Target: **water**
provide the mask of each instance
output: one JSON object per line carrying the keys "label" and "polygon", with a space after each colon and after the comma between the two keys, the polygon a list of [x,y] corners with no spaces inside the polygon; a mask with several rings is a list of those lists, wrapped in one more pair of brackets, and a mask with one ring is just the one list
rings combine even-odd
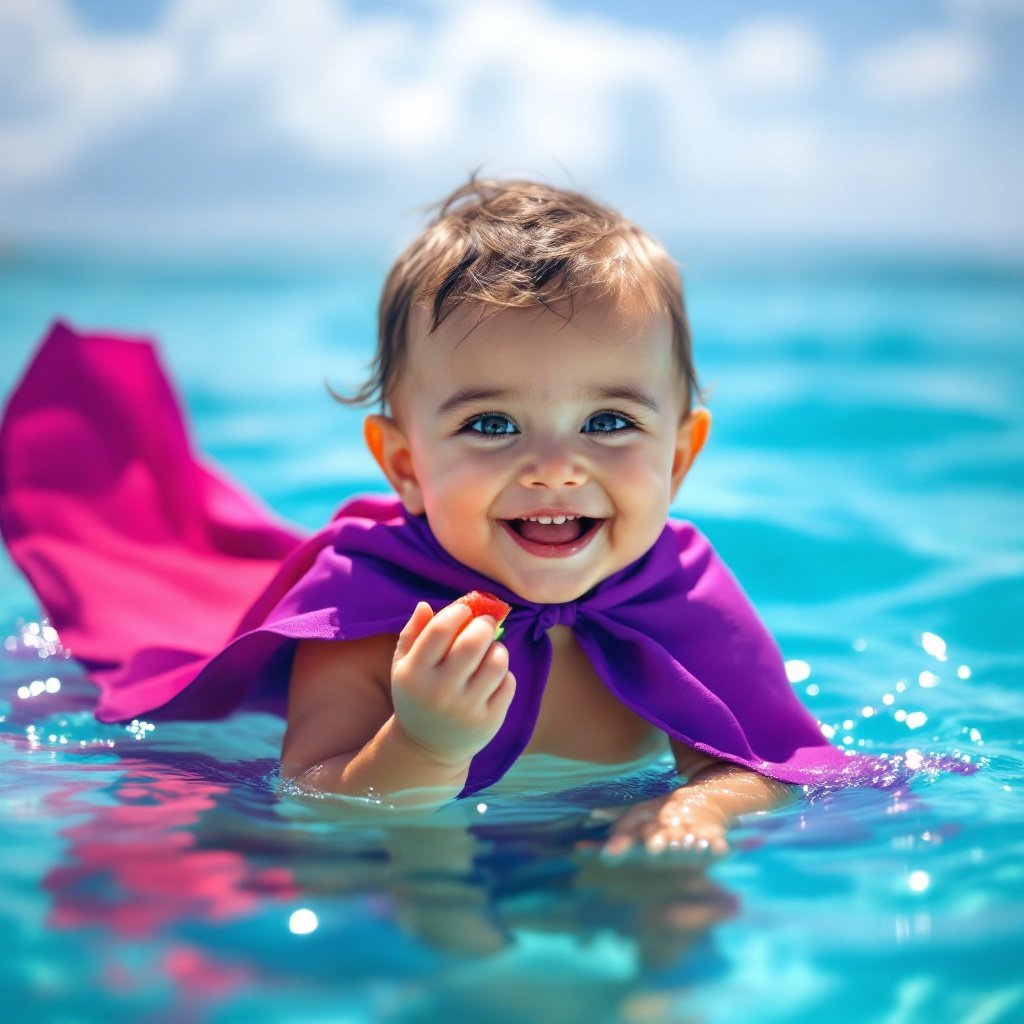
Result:
{"label": "water", "polygon": [[[578,844],[602,837],[608,826],[589,812],[666,790],[672,773],[663,762],[624,766],[615,778],[544,758],[521,764],[505,786],[431,816],[405,820],[281,793],[274,773],[282,723],[251,713],[217,723],[99,725],[90,714],[90,687],[41,623],[31,592],[7,561],[0,564],[0,735],[0,886],[8,953],[0,962],[1,987],[18,1020],[75,1021],[700,1022],[1007,1022],[1024,1020],[1024,868],[1021,671],[1024,660],[1024,275],[1004,269],[861,261],[792,263],[768,272],[696,265],[687,277],[701,379],[712,388],[713,432],[676,505],[714,540],[777,635],[788,660],[807,663],[797,689],[837,742],[875,753],[914,749],[966,755],[981,768],[975,775],[920,778],[908,792],[843,791],[747,820],[732,833],[733,854],[706,873],[650,863],[606,866]],[[368,356],[382,259],[351,266],[250,264],[236,269],[26,257],[0,265],[0,391],[7,394],[51,316],[156,335],[191,418],[196,443],[288,518],[314,529],[348,493],[381,487],[354,414],[331,402],[322,383],[354,384]]]}

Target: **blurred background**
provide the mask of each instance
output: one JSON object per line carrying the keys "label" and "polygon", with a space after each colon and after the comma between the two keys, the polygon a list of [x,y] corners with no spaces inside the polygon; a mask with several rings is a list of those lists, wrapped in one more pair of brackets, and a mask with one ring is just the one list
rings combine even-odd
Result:
{"label": "blurred background", "polygon": [[757,247],[762,260],[796,242],[1019,258],[1024,247],[1022,106],[1024,102],[1024,5],[1017,0],[913,0],[823,4],[808,0],[696,0],[628,3],[611,0],[296,0],[0,0],[0,230],[8,247],[43,246],[190,252],[358,251],[386,258],[417,229],[420,206],[449,191],[471,169],[539,176],[594,191],[679,247],[679,259],[693,260],[709,246]]}

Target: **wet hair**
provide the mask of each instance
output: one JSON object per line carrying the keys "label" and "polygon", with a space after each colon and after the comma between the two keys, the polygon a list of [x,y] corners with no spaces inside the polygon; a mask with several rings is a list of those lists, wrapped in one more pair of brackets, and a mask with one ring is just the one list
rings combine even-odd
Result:
{"label": "wet hair", "polygon": [[327,387],[333,397],[346,405],[363,406],[378,400],[384,411],[405,364],[410,317],[414,305],[430,313],[429,336],[464,302],[500,309],[546,306],[563,299],[569,302],[567,321],[573,317],[576,296],[588,301],[621,300],[644,303],[653,314],[667,311],[671,321],[674,350],[686,388],[687,410],[701,393],[692,359],[691,337],[679,271],[662,246],[618,212],[579,193],[527,180],[480,179],[474,171],[468,181],[432,207],[438,211],[424,230],[395,261],[385,281],[378,312],[378,341],[369,379],[352,395],[344,396]]}

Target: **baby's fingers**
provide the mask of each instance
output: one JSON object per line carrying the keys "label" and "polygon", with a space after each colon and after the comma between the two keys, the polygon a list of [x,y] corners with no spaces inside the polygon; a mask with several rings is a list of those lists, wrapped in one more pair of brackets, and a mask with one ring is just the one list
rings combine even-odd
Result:
{"label": "baby's fingers", "polygon": [[633,836],[625,833],[620,833],[612,836],[604,845],[601,849],[601,855],[603,859],[614,860],[625,857],[635,845],[635,840]]}
{"label": "baby's fingers", "polygon": [[511,704],[515,694],[516,686],[515,676],[511,671],[507,671],[504,677],[492,693],[487,702],[488,709],[501,714],[502,721]]}
{"label": "baby's fingers", "polygon": [[471,610],[466,605],[452,604],[435,613],[414,638],[408,649],[408,653],[414,653],[418,663],[430,668],[436,667],[447,655],[454,639],[472,616]]}
{"label": "baby's fingers", "polygon": [[[443,659],[442,668],[446,675],[466,681],[466,685],[471,685],[470,680],[487,664],[494,664],[493,659],[504,654],[507,658],[507,652],[503,645],[494,641],[496,626],[494,619],[489,616],[478,616],[460,630]],[[495,686],[507,667],[507,663],[494,682]]]}
{"label": "baby's fingers", "polygon": [[[657,822],[662,804],[660,800],[646,800],[629,807],[615,822],[612,829],[613,834],[635,837],[640,835],[646,829]],[[611,816],[615,812],[606,812]]]}
{"label": "baby's fingers", "polygon": [[645,846],[648,853],[656,855],[666,855],[673,859],[682,859],[705,862],[724,856],[729,850],[728,844],[723,834],[717,831],[697,828],[690,830],[664,829],[656,832],[647,838]]}
{"label": "baby's fingers", "polygon": [[508,672],[509,658],[507,649],[500,642],[492,642],[475,669],[467,680],[465,690],[468,698],[476,707],[488,703],[504,680]]}
{"label": "baby's fingers", "polygon": [[433,617],[434,613],[426,602],[420,601],[417,605],[408,621],[399,635],[394,657],[396,661],[406,655]]}
{"label": "baby's fingers", "polygon": [[616,834],[607,841],[601,851],[602,860],[616,862],[631,859],[654,860],[665,864],[705,865],[724,856],[729,852],[728,844],[723,835],[705,833],[699,830],[683,832],[671,829],[650,829],[639,835]]}

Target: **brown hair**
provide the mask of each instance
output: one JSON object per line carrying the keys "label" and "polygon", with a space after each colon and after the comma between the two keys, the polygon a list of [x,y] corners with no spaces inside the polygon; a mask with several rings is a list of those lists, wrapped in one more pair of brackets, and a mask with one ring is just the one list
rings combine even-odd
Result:
{"label": "brown hair", "polygon": [[367,405],[378,398],[383,409],[404,365],[410,313],[415,304],[432,312],[428,334],[433,332],[457,306],[470,300],[496,309],[544,305],[559,299],[569,298],[571,319],[575,294],[594,299],[628,297],[642,300],[651,309],[666,309],[671,319],[675,352],[686,381],[688,405],[701,391],[692,361],[690,332],[678,269],[662,246],[616,211],[578,193],[526,180],[479,179],[474,171],[467,182],[430,208],[439,210],[424,230],[396,260],[387,277],[379,304],[377,349],[368,381],[348,398],[328,389],[337,401],[351,405]]}

